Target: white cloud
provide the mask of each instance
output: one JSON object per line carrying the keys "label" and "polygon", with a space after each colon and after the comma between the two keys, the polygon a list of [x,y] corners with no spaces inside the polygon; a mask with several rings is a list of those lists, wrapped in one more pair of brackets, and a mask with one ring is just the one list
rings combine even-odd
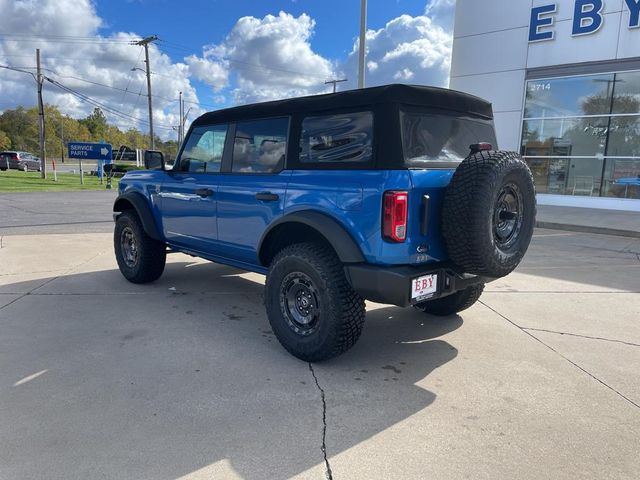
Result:
{"label": "white cloud", "polygon": [[455,13],[456,0],[433,0],[426,6],[425,15],[432,19],[433,22],[439,25],[447,31],[452,32]]}
{"label": "white cloud", "polygon": [[213,61],[207,58],[200,58],[195,55],[190,55],[184,59],[194,77],[203,82],[213,87],[214,91],[217,92],[226,87],[229,82],[229,75],[228,62],[219,62]]}
{"label": "white cloud", "polygon": [[[26,67],[35,72],[35,48],[41,48],[43,74],[126,115],[141,119],[122,118],[105,110],[107,118],[124,129],[135,127],[144,130],[149,129],[146,121],[148,117],[145,74],[139,70],[131,71],[133,67],[145,69],[141,47],[129,45],[131,41],[141,38],[138,34],[119,32],[104,38],[97,33],[102,23],[91,0],[0,0],[0,9],[3,13],[3,32],[20,32],[15,36],[5,36],[0,42],[0,64]],[[187,101],[198,102],[196,91],[189,81],[190,69],[185,63],[175,63],[152,44],[150,50],[154,107],[155,133],[165,138],[175,136],[169,126],[179,124],[177,93],[182,91]],[[26,75],[1,69],[0,74],[0,110],[20,105],[31,106],[36,104],[35,83]],[[64,113],[77,117],[87,116],[95,107],[45,81],[43,95],[45,103],[58,106]],[[83,37],[73,40],[68,37]],[[96,85],[103,84],[113,88]]]}
{"label": "white cloud", "polygon": [[235,83],[232,94],[236,102],[243,103],[309,94],[328,90],[323,81],[332,78],[333,66],[329,60],[314,52],[310,43],[316,22],[304,13],[298,17],[281,11],[277,16],[268,15],[261,19],[249,16],[240,18],[221,44],[205,46],[204,59],[211,61],[226,62],[233,73]]}
{"label": "white cloud", "polygon": [[[425,15],[413,17],[405,15],[392,19],[381,29],[367,31],[366,38],[367,48],[365,81],[367,86],[387,84],[395,81],[438,86],[447,86],[449,77],[452,42],[451,29],[446,29],[428,15],[436,15],[437,20],[447,22],[447,11],[452,9],[454,4],[451,0],[436,0],[436,2],[427,6]],[[358,42],[354,41],[352,50],[343,67],[350,81],[346,88],[353,88],[357,81]]]}
{"label": "white cloud", "polygon": [[[208,103],[222,106],[331,91],[323,82],[346,75],[350,81],[341,88],[354,88],[357,78],[357,43],[355,39],[350,54],[343,60],[326,58],[314,51],[312,43],[316,22],[306,14],[296,16],[281,12],[261,18],[241,17],[220,43],[204,46],[200,55],[190,55],[177,62],[162,52],[155,43],[150,45],[150,50],[156,131],[165,138],[175,134],[169,129],[160,128],[178,124],[177,92],[182,91],[187,102],[198,102],[195,85],[201,82],[211,87]],[[0,37],[0,64],[31,67],[35,66],[34,49],[40,47],[45,74],[78,91],[141,121],[125,120],[107,112],[109,119],[124,128],[133,126],[147,130],[146,80],[143,72],[132,68],[144,69],[142,49],[129,43],[141,37],[134,32],[118,32],[105,37],[99,34],[104,21],[97,15],[93,0],[0,0],[4,32],[19,32],[27,37]],[[405,15],[392,19],[383,28],[367,31],[367,86],[396,82],[405,82],[443,86],[448,82],[452,41],[452,25],[455,0],[433,0],[426,5],[424,15],[413,17]],[[29,76],[0,69],[0,111],[18,105],[35,105],[35,86]],[[45,102],[57,106],[66,113],[76,117],[86,116],[94,107],[50,84],[45,84]],[[202,109],[190,103],[193,108],[190,118],[202,113]],[[114,88],[107,88],[71,77],[108,85]],[[72,42],[68,37],[84,37]]]}

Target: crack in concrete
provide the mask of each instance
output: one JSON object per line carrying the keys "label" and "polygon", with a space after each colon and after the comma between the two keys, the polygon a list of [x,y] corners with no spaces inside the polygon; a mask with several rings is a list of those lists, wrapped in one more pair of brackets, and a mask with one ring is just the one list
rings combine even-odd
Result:
{"label": "crack in concrete", "polygon": [[4,248],[3,247],[3,240],[4,236],[0,236],[0,249]]}
{"label": "crack in concrete", "polygon": [[477,302],[483,305],[490,310],[527,335],[553,352],[578,369],[596,381],[610,390],[636,408],[640,409],[640,405],[629,398],[605,382],[558,351],[507,317],[488,305],[481,301]]}
{"label": "crack in concrete", "polygon": [[316,386],[320,392],[322,404],[322,418],[323,424],[322,439],[321,450],[323,454],[325,466],[325,475],[328,480],[333,480],[333,476],[329,461],[328,461],[326,445],[326,433],[327,429],[326,414],[326,404],[325,393],[319,383],[313,367],[309,361],[308,365]]}
{"label": "crack in concrete", "polygon": [[633,343],[620,340],[612,339],[601,337],[597,337],[579,334],[544,329],[524,327],[520,327],[524,330],[541,332],[569,336],[587,339],[604,341],[609,342],[618,343],[630,346],[640,347],[640,344]]}

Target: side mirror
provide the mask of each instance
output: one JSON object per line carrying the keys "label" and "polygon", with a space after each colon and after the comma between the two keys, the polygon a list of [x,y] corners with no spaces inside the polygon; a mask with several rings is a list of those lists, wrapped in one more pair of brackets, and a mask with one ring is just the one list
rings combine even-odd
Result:
{"label": "side mirror", "polygon": [[164,156],[162,152],[153,150],[146,150],[144,153],[144,163],[145,169],[150,170],[165,170]]}

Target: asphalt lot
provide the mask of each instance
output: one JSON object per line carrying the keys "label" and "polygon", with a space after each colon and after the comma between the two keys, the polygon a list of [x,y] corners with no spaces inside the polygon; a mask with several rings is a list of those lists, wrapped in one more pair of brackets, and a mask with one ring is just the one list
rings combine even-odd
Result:
{"label": "asphalt lot", "polygon": [[640,240],[538,229],[526,260],[514,274],[489,285],[479,304],[458,316],[440,319],[404,309],[369,303],[364,335],[350,353],[313,367],[288,355],[273,337],[262,306],[263,277],[173,254],[162,279],[148,286],[129,285],[118,272],[112,252],[110,205],[112,192],[80,192],[72,194],[0,195],[0,265],[0,479],[229,479],[324,478],[329,465],[334,479],[515,479],[637,479],[640,461]]}
{"label": "asphalt lot", "polygon": [[93,233],[97,232],[108,233],[113,231],[112,204],[117,195],[117,190],[100,190],[96,191],[58,192],[48,192],[0,194],[0,235],[8,235],[86,233]]}

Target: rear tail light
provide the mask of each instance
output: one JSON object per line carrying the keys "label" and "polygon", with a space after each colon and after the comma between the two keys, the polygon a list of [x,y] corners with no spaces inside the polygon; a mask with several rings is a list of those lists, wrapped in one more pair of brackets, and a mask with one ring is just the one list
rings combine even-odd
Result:
{"label": "rear tail light", "polygon": [[384,193],[383,214],[383,236],[387,239],[396,242],[403,242],[406,240],[407,228],[408,197],[408,192],[404,191],[393,191]]}
{"label": "rear tail light", "polygon": [[493,148],[492,144],[485,142],[481,142],[479,143],[470,145],[470,149],[472,154],[474,154],[478,153],[482,151],[488,151],[493,150]]}

